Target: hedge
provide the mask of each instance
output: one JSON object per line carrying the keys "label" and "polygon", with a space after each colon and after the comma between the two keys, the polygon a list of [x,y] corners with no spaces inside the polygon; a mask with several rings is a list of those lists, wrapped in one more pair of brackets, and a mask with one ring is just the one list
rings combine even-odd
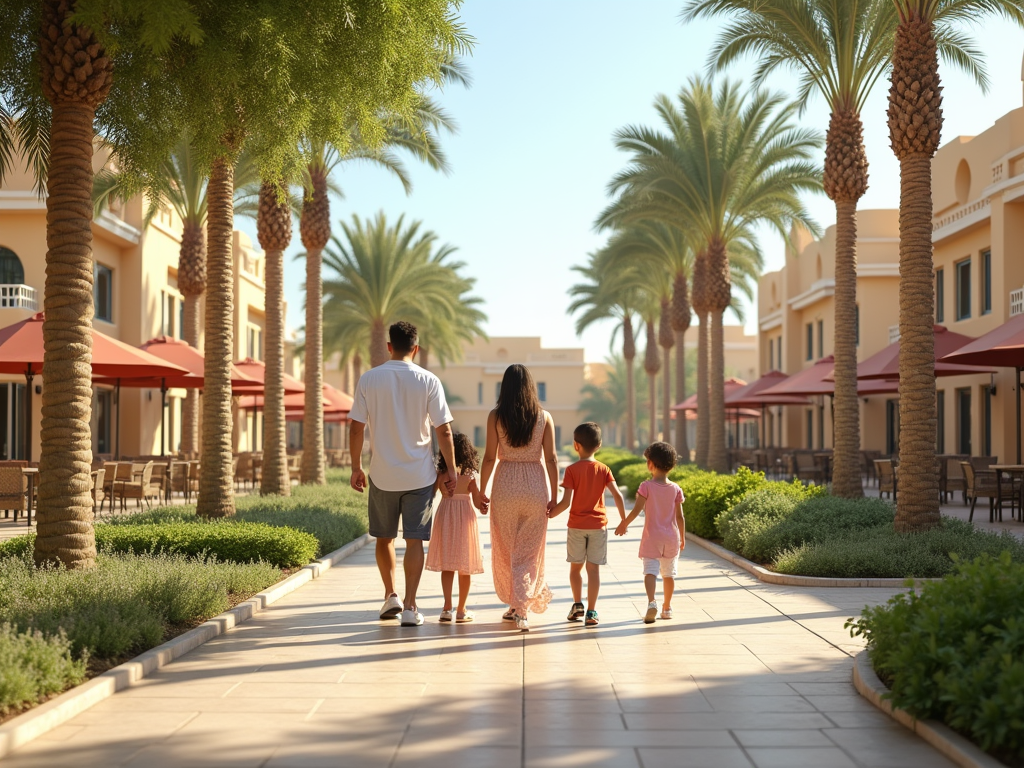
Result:
{"label": "hedge", "polygon": [[0,715],[7,715],[27,705],[33,704],[48,696],[58,693],[85,680],[86,658],[72,659],[71,645],[64,633],[48,637],[37,631],[19,631],[8,623],[0,625]]}
{"label": "hedge", "polygon": [[692,472],[678,482],[684,493],[684,513],[687,531],[705,538],[718,538],[720,534],[714,521],[718,516],[729,509],[750,492],[759,489],[767,483],[763,473],[754,473],[746,467],[740,467],[735,475],[721,475],[710,472]]}
{"label": "hedge", "polygon": [[595,459],[607,465],[612,472],[614,477],[619,481],[619,484],[624,484],[619,479],[620,473],[625,467],[638,464],[642,467],[646,468],[646,459],[642,456],[620,448],[602,448],[595,455]]}
{"label": "hedge", "polygon": [[873,667],[891,690],[891,703],[919,718],[938,718],[1004,762],[1018,767],[1024,762],[1024,565],[1006,552],[997,558],[985,557],[957,564],[953,574],[935,583],[924,584],[922,591],[896,595],[883,605],[865,608],[860,619],[848,623],[854,636],[864,636]]}

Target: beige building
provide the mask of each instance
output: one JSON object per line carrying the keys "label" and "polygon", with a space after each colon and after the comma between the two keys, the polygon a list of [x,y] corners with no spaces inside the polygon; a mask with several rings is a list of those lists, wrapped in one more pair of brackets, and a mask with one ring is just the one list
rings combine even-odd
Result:
{"label": "beige building", "polygon": [[495,403],[505,369],[513,363],[521,363],[529,368],[536,382],[542,406],[551,413],[555,426],[555,441],[558,448],[572,444],[572,433],[581,420],[579,405],[582,389],[587,379],[588,369],[582,348],[543,348],[538,337],[495,337],[487,341],[480,338],[465,348],[462,361],[433,369],[444,385],[454,419],[455,428],[469,435],[477,447],[485,446],[487,417]]}
{"label": "beige building", "polygon": [[[95,272],[95,329],[135,347],[159,335],[182,337],[183,301],[176,284],[181,223],[170,209],[160,213],[144,228],[144,201],[137,197],[125,205],[115,205],[93,221]],[[45,201],[37,196],[31,176],[17,168],[0,189],[0,327],[5,327],[41,310],[45,275]],[[233,241],[235,272],[235,358],[262,358],[265,321],[263,259],[244,233],[235,231]],[[120,399],[120,452],[126,456],[160,453],[160,390],[122,388]],[[25,378],[0,376],[0,459],[23,458]],[[94,387],[93,414],[93,451],[102,455],[115,451],[116,396],[110,387]],[[180,443],[180,412],[185,390],[170,390],[168,401],[168,449],[176,452]],[[243,450],[252,445],[252,417],[239,412],[235,422],[236,447]],[[39,458],[40,397],[33,396],[33,461]],[[37,376],[33,387],[38,393],[46,383]],[[100,169],[105,159],[99,152],[93,165]]]}
{"label": "beige building", "polygon": [[[1015,108],[978,136],[955,138],[944,145],[933,160],[933,233],[937,324],[969,337],[978,337],[1024,311],[1024,260],[1018,251],[1024,239],[1024,108]],[[820,243],[804,238],[781,270],[763,276],[759,284],[760,372],[776,369],[792,374],[832,351],[834,230],[830,228]],[[994,373],[937,378],[937,451],[1015,459],[1015,385],[1013,369],[994,369]],[[898,339],[898,210],[860,211],[858,219],[858,360],[862,360]],[[774,444],[815,448],[832,445],[831,425],[825,401],[808,408],[771,409],[769,428]],[[890,453],[897,451],[899,430],[898,397],[894,394],[861,397],[862,446]]]}

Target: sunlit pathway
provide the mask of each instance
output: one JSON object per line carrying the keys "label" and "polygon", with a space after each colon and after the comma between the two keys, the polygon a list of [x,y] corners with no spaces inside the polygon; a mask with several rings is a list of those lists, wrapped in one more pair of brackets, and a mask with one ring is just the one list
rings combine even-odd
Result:
{"label": "sunlit pathway", "polygon": [[878,766],[937,768],[951,765],[923,742],[860,700],[850,682],[852,653],[859,649],[842,625],[866,603],[885,600],[890,590],[802,590],[765,586],[693,545],[685,551],[674,620],[644,627],[639,614],[645,608],[635,534],[613,543],[597,630],[563,621],[570,602],[564,558],[564,529],[560,523],[549,534],[548,564],[557,599],[548,613],[534,618],[534,631],[524,636],[503,626],[488,576],[478,578],[475,625],[438,625],[441,604],[439,576],[427,573],[421,606],[428,623],[412,630],[376,620],[380,591],[371,546],[249,622],[203,646],[132,689],[114,696],[4,760],[9,768],[85,766],[265,766],[269,768],[392,766],[621,766],[665,767]]}

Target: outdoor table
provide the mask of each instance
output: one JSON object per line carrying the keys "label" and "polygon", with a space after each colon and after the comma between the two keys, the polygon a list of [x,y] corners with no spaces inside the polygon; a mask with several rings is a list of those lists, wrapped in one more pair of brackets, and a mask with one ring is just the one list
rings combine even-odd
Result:
{"label": "outdoor table", "polygon": [[[1019,475],[1024,481],[1024,464],[993,464],[988,468],[995,471],[997,484],[997,491],[1001,501],[1002,495],[1002,475],[1004,472],[1012,476]],[[1021,511],[1021,520],[1024,521],[1024,510],[1021,506],[1022,500],[1020,496],[1011,493],[1010,497],[1011,501],[1011,517],[1014,517],[1014,505],[1016,502],[1016,509]],[[1013,484],[1011,478],[1011,492],[1013,489]]]}
{"label": "outdoor table", "polygon": [[27,526],[31,527],[32,507],[34,495],[34,491],[35,479],[39,472],[38,467],[23,467],[22,470],[23,475],[26,476],[28,484],[26,505],[27,507]]}

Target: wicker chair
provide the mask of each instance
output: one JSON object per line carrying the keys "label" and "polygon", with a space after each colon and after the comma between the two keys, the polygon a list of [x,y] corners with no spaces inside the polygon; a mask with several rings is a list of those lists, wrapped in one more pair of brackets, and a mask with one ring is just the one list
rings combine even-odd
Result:
{"label": "wicker chair", "polygon": [[879,497],[884,493],[890,498],[895,499],[897,491],[896,472],[892,459],[875,459],[874,463],[876,474],[878,478]]}
{"label": "wicker chair", "polygon": [[243,489],[253,478],[253,458],[251,453],[242,453],[235,457],[233,462],[234,468],[234,481],[237,489],[240,484]]}
{"label": "wicker chair", "polygon": [[115,482],[114,489],[115,496],[119,499],[122,511],[126,511],[126,499],[135,499],[139,507],[144,500],[147,506],[151,504],[150,499],[155,497],[159,499],[160,489],[152,483],[152,477],[154,462],[150,461],[143,465],[132,465],[132,480]]}
{"label": "wicker chair", "polygon": [[[960,463],[966,483],[966,494],[970,504],[969,521],[973,521],[973,516],[977,500],[981,498],[987,498],[989,502],[990,522],[995,522],[995,513],[998,508],[999,518],[1001,522],[1003,505],[1006,500],[1012,502],[1012,498],[1002,499],[995,471],[989,470],[976,470],[971,461],[964,461]],[[1009,482],[1006,490],[1010,490]]]}
{"label": "wicker chair", "polygon": [[8,464],[0,467],[0,510],[4,510],[4,516],[8,517],[12,510],[14,513],[14,520],[17,521],[18,513],[27,511],[27,480],[20,466]]}
{"label": "wicker chair", "polygon": [[961,493],[965,504],[967,503],[967,491],[966,480],[961,465],[968,457],[947,457],[943,460],[942,471],[940,475],[940,492],[943,502],[957,492]]}
{"label": "wicker chair", "polygon": [[802,451],[794,453],[795,467],[795,474],[798,479],[803,480],[808,480],[818,483],[822,483],[826,480],[822,475],[822,467],[815,458],[813,453],[806,451]]}
{"label": "wicker chair", "polygon": [[189,462],[188,484],[189,492],[189,497],[193,494],[198,494],[200,479],[200,470],[201,464],[199,460],[193,460]]}
{"label": "wicker chair", "polygon": [[190,495],[189,478],[189,462],[172,461],[169,468],[167,492],[169,501],[172,493],[180,493],[187,501]]}
{"label": "wicker chair", "polygon": [[92,483],[91,495],[93,500],[93,510],[95,515],[98,506],[101,511],[106,494],[104,489],[105,469],[99,468],[91,473],[93,482]]}
{"label": "wicker chair", "polygon": [[159,489],[157,497],[159,502],[162,497],[165,501],[169,499],[169,464],[164,461],[153,461],[153,470],[151,480],[151,484]]}

